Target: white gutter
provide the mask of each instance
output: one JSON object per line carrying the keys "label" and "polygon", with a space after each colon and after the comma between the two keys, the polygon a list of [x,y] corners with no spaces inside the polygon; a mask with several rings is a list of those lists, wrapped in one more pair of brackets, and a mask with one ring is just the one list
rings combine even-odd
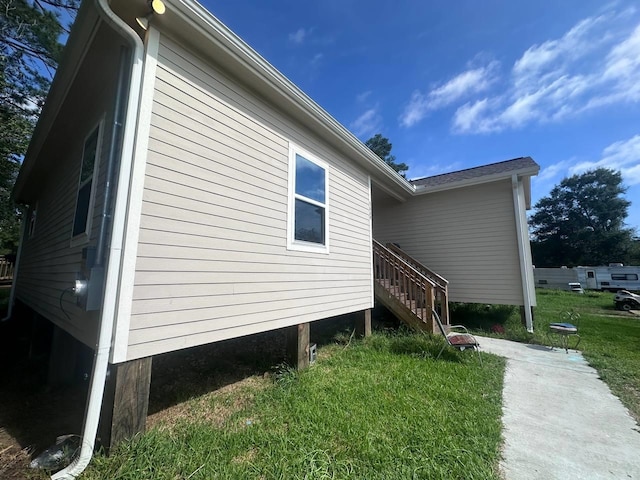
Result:
{"label": "white gutter", "polygon": [[513,201],[515,213],[517,239],[522,287],[525,315],[525,325],[528,332],[533,334],[533,324],[532,307],[536,302],[532,301],[533,283],[532,273],[530,271],[531,260],[526,248],[525,240],[528,240],[526,216],[524,206],[524,193],[522,185],[517,174],[512,174],[512,183]]}
{"label": "white gutter", "polygon": [[83,429],[80,453],[69,466],[53,475],[51,480],[72,480],[82,473],[89,463],[93,454],[102,405],[117,304],[118,282],[121,266],[122,246],[131,164],[134,148],[138,106],[142,75],[144,48],[142,41],[133,29],[110,10],[106,0],[96,0],[97,11],[104,21],[123,36],[132,49],[132,64],[129,88],[129,96],[126,108],[125,129],[123,136],[120,163],[120,171],[112,221],[112,232],[107,266],[105,286],[96,348]]}
{"label": "white gutter", "polygon": [[[181,0],[172,4],[172,13],[181,16],[183,20],[196,26],[202,34],[214,43],[221,45],[226,49],[225,53],[231,56],[254,76],[258,78],[291,102],[308,117],[320,123],[331,135],[366,162],[378,176],[388,180],[407,194],[413,194],[416,188],[368,148],[352,133],[348,130],[244,41],[197,1],[193,0]],[[399,199],[403,198],[389,189],[387,192]]]}

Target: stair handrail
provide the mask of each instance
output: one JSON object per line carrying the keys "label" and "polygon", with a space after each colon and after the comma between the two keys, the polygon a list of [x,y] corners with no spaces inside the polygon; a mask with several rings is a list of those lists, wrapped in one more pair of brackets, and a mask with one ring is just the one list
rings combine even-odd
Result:
{"label": "stair handrail", "polygon": [[387,243],[386,248],[390,250],[397,255],[404,259],[408,263],[412,265],[416,268],[423,271],[421,272],[427,277],[435,279],[433,280],[441,289],[446,289],[448,285],[448,280],[443,277],[430,269],[420,262],[406,253],[406,252],[396,245],[392,243]]}
{"label": "stair handrail", "polygon": [[379,242],[373,238],[373,242],[375,246],[379,247],[379,252],[387,253],[391,253],[392,257],[397,260],[400,261],[403,266],[409,270],[414,273],[422,280],[433,288],[440,287],[434,280],[430,278],[409,262],[399,255],[389,249]]}
{"label": "stair handrail", "polygon": [[386,255],[392,255],[396,261],[401,261],[406,267],[419,272],[434,291],[430,296],[440,305],[440,314],[444,324],[449,324],[449,309],[448,280],[436,273],[408,254],[395,244],[389,243],[386,246],[374,239],[374,251],[376,248],[381,252],[385,252]]}
{"label": "stair handrail", "polygon": [[417,269],[374,239],[373,244],[374,275],[376,282],[382,286],[384,290],[424,323],[428,324],[432,323],[431,310],[434,306],[434,302],[437,290],[436,284]]}

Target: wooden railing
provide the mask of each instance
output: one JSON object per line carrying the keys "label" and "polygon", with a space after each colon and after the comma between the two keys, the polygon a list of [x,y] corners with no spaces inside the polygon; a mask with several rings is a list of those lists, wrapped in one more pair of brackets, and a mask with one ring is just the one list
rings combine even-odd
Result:
{"label": "wooden railing", "polygon": [[13,278],[14,266],[14,262],[10,262],[6,259],[0,257],[0,281],[5,281],[12,280]]}
{"label": "wooden railing", "polygon": [[435,285],[435,302],[437,307],[436,310],[438,311],[443,324],[449,324],[448,291],[448,280],[430,269],[414,258],[409,255],[396,245],[389,242],[386,247],[401,258],[410,265],[432,281]]}
{"label": "wooden railing", "polygon": [[399,256],[378,242],[374,240],[373,244],[374,274],[375,282],[382,287],[417,318],[421,323],[425,324],[431,328],[432,323],[431,310],[434,306],[436,284]]}

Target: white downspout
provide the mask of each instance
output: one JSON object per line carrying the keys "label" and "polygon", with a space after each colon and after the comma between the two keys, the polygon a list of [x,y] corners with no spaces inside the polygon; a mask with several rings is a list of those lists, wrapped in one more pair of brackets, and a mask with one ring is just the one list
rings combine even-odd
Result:
{"label": "white downspout", "polygon": [[[99,14],[105,22],[122,35],[132,48],[132,64],[128,98],[125,117],[125,129],[123,135],[119,178],[112,223],[112,240],[109,251],[104,294],[100,318],[99,330],[83,429],[80,453],[69,466],[53,475],[51,480],[72,480],[82,473],[92,458],[100,417],[115,319],[118,279],[120,274],[124,223],[126,218],[126,201],[122,202],[123,189],[128,190],[128,180],[134,148],[139,98],[142,79],[144,48],[142,41],[133,29],[111,11],[106,0],[96,0],[97,9]],[[127,179],[123,186],[123,176]]]}
{"label": "white downspout", "polygon": [[512,175],[512,183],[513,201],[515,214],[517,238],[521,277],[525,316],[525,325],[528,332],[533,334],[533,326],[532,309],[533,303],[531,299],[531,294],[532,288],[531,281],[531,277],[529,273],[528,256],[525,247],[525,239],[527,239],[527,224],[525,214],[524,204],[521,185],[516,174]]}

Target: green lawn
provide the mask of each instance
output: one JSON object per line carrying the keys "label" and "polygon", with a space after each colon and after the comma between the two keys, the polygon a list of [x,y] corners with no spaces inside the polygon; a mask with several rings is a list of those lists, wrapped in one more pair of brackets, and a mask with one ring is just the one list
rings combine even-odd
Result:
{"label": "green lawn", "polygon": [[485,354],[483,368],[473,352],[449,352],[437,361],[433,358],[441,345],[440,340],[421,335],[401,333],[397,334],[376,334],[364,341],[353,341],[347,346],[334,344],[322,348],[317,363],[301,373],[281,368],[268,378],[256,377],[231,392],[212,392],[185,402],[170,422],[157,425],[144,435],[119,447],[110,457],[98,456],[81,478],[88,479],[342,479],[452,479],[498,479],[498,466],[501,438],[501,397],[504,363],[501,358]]}
{"label": "green lawn", "polygon": [[[581,338],[579,348],[589,363],[598,370],[601,377],[630,410],[636,421],[640,421],[640,316],[615,310],[613,300],[614,293],[596,292],[588,292],[582,295],[559,290],[537,289],[537,306],[535,310],[534,333],[530,335],[521,324],[518,311],[510,307],[483,307],[467,305],[453,306],[452,321],[470,324],[475,332],[514,340],[547,345],[558,340],[548,334],[548,324],[554,322],[570,321],[577,324]],[[491,327],[497,323],[504,326],[504,334],[491,333]],[[569,318],[577,313],[579,317],[576,321]]]}

